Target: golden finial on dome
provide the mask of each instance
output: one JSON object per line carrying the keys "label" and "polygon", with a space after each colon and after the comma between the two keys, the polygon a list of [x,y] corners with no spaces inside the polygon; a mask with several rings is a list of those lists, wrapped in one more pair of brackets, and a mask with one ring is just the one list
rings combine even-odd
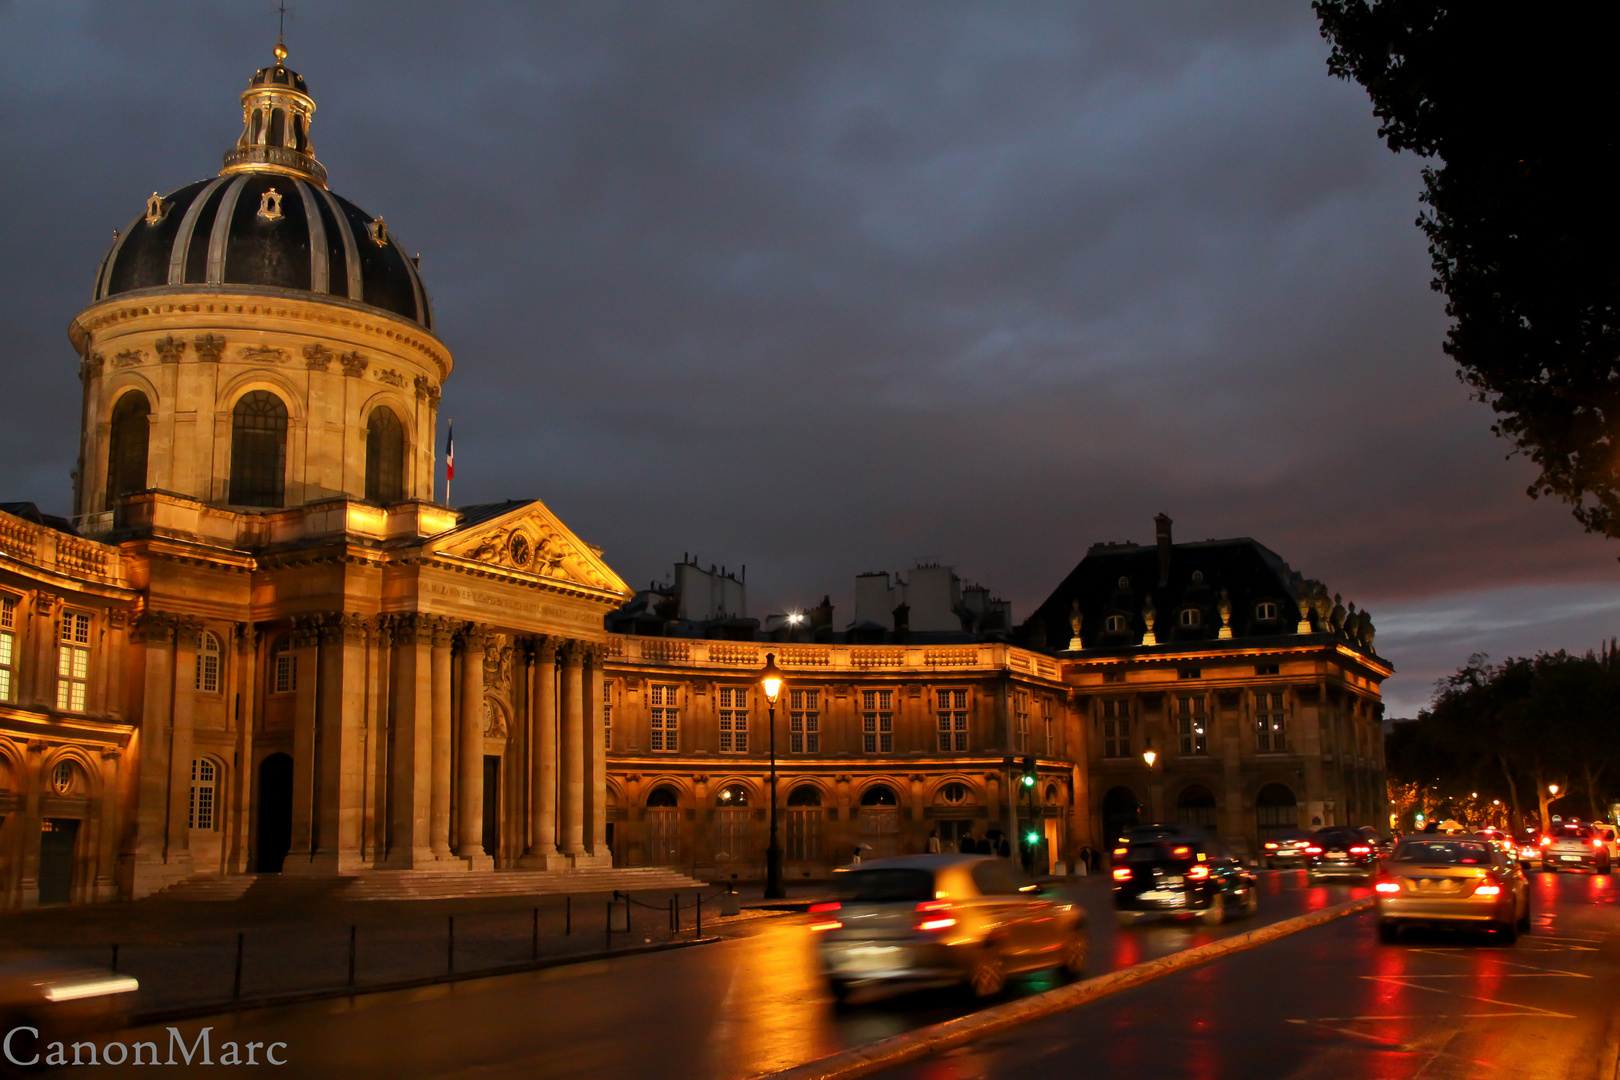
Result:
{"label": "golden finial on dome", "polygon": [[279,67],[284,62],[288,54],[288,52],[283,42],[280,39],[274,49],[274,53]]}

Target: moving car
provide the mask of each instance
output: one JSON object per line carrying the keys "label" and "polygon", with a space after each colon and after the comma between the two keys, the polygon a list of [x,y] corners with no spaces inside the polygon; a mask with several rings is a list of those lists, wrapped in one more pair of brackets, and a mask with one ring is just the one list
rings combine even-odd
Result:
{"label": "moving car", "polygon": [[1314,832],[1306,848],[1308,873],[1311,880],[1346,877],[1366,881],[1377,871],[1377,860],[1372,845],[1360,831],[1345,827],[1329,827]]}
{"label": "moving car", "polygon": [[1609,826],[1579,822],[1564,822],[1552,826],[1541,838],[1541,858],[1543,870],[1555,872],[1564,869],[1590,869],[1597,873],[1606,874],[1610,872],[1614,854],[1609,846],[1613,831]]}
{"label": "moving car", "polygon": [[1198,916],[1207,924],[1218,925],[1230,914],[1252,915],[1259,909],[1255,875],[1215,837],[1183,833],[1171,827],[1130,830],[1123,848],[1115,848],[1112,871],[1115,914],[1122,926],[1148,918]]}
{"label": "moving car", "polygon": [[842,1003],[859,987],[880,984],[906,984],[914,987],[966,984],[977,997],[989,997],[1001,992],[1008,974],[1055,967],[1076,978],[1084,972],[1089,956],[1089,935],[1085,910],[1056,888],[1042,888],[1008,860],[977,854],[931,854],[878,859],[835,871],[832,885],[837,901],[813,905],[809,910],[822,970],[836,1000]]}
{"label": "moving car", "polygon": [[1266,868],[1275,868],[1287,865],[1296,866],[1305,866],[1308,860],[1306,849],[1310,842],[1310,832],[1301,830],[1289,830],[1277,833],[1263,843],[1263,859]]}
{"label": "moving car", "polygon": [[1391,853],[1395,845],[1394,839],[1382,833],[1375,826],[1361,826],[1357,831],[1361,834],[1372,849],[1372,853],[1375,858],[1381,858]]}
{"label": "moving car", "polygon": [[[123,1026],[129,1002],[140,986],[135,978],[104,969],[68,964],[44,954],[20,953],[0,957],[0,1039],[19,1028],[34,1028],[38,1035],[18,1030],[10,1044],[12,1055],[22,1062],[33,1058],[45,1041],[59,1040],[65,1042]],[[12,1063],[0,1057],[0,1070]]]}
{"label": "moving car", "polygon": [[1375,885],[1380,940],[1394,942],[1402,926],[1413,924],[1470,924],[1499,932],[1509,943],[1530,929],[1530,894],[1528,882],[1517,863],[1488,839],[1477,835],[1447,836],[1420,834],[1404,839],[1382,866]]}

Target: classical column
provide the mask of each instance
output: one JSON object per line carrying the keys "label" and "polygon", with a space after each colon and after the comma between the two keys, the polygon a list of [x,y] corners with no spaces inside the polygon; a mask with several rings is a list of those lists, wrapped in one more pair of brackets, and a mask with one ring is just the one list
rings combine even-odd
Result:
{"label": "classical column", "polygon": [[401,613],[391,617],[393,686],[389,701],[393,718],[391,824],[387,865],[397,868],[419,868],[435,862],[430,840],[433,687],[431,662],[433,635],[430,617],[415,613]]}
{"label": "classical column", "polygon": [[452,759],[451,749],[452,711],[451,652],[454,632],[449,621],[441,617],[435,617],[432,626],[431,799],[431,845],[436,859],[451,860],[449,827],[450,823]]}
{"label": "classical column", "polygon": [[560,830],[560,846],[563,853],[571,857],[584,854],[584,801],[588,750],[585,741],[584,676],[583,667],[585,646],[583,642],[569,639],[564,650],[562,697],[562,730],[561,749],[563,780],[562,820]]}
{"label": "classical column", "polygon": [[320,629],[319,720],[316,743],[316,795],[312,857],[307,868],[319,873],[335,873],[355,869],[360,865],[361,775],[361,737],[366,701],[365,685],[366,617],[352,612],[327,616]]}
{"label": "classical column", "polygon": [[533,663],[530,670],[530,740],[532,748],[531,770],[530,841],[524,862],[527,867],[546,868],[557,858],[557,776],[558,741],[557,718],[557,670],[558,638],[541,636],[537,641]]}
{"label": "classical column", "polygon": [[131,639],[142,646],[141,694],[138,730],[132,744],[132,762],[138,784],[134,802],[134,848],[129,866],[128,888],[134,900],[165,886],[170,880],[161,866],[167,830],[169,770],[169,750],[166,728],[171,716],[173,697],[173,645],[176,623],[174,616],[148,611],[137,622]]}
{"label": "classical column", "polygon": [[493,869],[493,860],[485,851],[483,843],[484,806],[483,774],[484,762],[484,688],[485,648],[489,628],[471,623],[463,632],[459,722],[459,758],[457,832],[456,856],[466,860],[472,869]]}
{"label": "classical column", "polygon": [[381,860],[386,846],[385,810],[387,801],[381,796],[387,787],[387,718],[390,696],[387,615],[377,615],[367,621],[366,687],[368,697],[362,741],[362,834],[360,856],[362,862],[371,865]]}
{"label": "classical column", "polygon": [[254,624],[245,622],[235,625],[236,660],[233,669],[237,709],[234,718],[236,742],[235,767],[229,802],[229,852],[226,865],[229,872],[244,873],[251,865],[250,830],[256,787],[254,741],[257,725],[257,653],[260,636]]}
{"label": "classical column", "polygon": [[319,647],[321,624],[328,616],[311,615],[295,617],[291,638],[295,677],[294,700],[291,841],[283,867],[284,872],[297,872],[306,868],[313,854],[316,804],[316,754],[317,716],[321,676]]}
{"label": "classical column", "polygon": [[597,643],[588,649],[590,666],[587,684],[585,738],[588,760],[588,782],[586,790],[588,813],[588,828],[586,834],[592,855],[606,865],[611,865],[611,855],[607,843],[607,824],[608,816],[606,751],[604,735],[604,667],[606,647]]}
{"label": "classical column", "polygon": [[115,877],[121,804],[121,787],[118,764],[123,751],[109,746],[100,751],[101,797],[97,850],[95,856],[95,873],[89,899],[93,902],[112,901],[118,899],[118,889]]}
{"label": "classical column", "polygon": [[196,658],[202,632],[201,621],[193,618],[182,618],[177,625],[170,748],[170,773],[165,855],[165,862],[174,863],[189,859],[190,798],[192,778]]}

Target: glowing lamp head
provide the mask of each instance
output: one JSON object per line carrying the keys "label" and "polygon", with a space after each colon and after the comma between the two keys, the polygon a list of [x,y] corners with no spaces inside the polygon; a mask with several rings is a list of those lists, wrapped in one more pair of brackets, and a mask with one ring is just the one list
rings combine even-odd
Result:
{"label": "glowing lamp head", "polygon": [[1555,796],[1557,795],[1560,789],[1560,785],[1553,783],[1548,785],[1549,793]]}
{"label": "glowing lamp head", "polygon": [[1142,756],[1145,763],[1151,768],[1156,760],[1157,756],[1157,752],[1150,748],[1145,750]]}
{"label": "glowing lamp head", "polygon": [[775,666],[774,654],[767,654],[766,665],[760,677],[759,682],[763,693],[770,704],[774,705],[778,699],[784,682],[783,672]]}

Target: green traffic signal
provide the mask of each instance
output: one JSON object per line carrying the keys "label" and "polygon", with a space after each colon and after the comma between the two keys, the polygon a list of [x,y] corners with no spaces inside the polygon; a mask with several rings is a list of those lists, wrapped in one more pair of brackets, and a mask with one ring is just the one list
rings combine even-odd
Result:
{"label": "green traffic signal", "polygon": [[1032,775],[1025,775],[1022,779],[1024,786],[1031,787],[1035,785],[1037,779]]}
{"label": "green traffic signal", "polygon": [[1034,832],[1030,832],[1026,834],[1026,842],[1032,846],[1036,844],[1040,838],[1038,833]]}

